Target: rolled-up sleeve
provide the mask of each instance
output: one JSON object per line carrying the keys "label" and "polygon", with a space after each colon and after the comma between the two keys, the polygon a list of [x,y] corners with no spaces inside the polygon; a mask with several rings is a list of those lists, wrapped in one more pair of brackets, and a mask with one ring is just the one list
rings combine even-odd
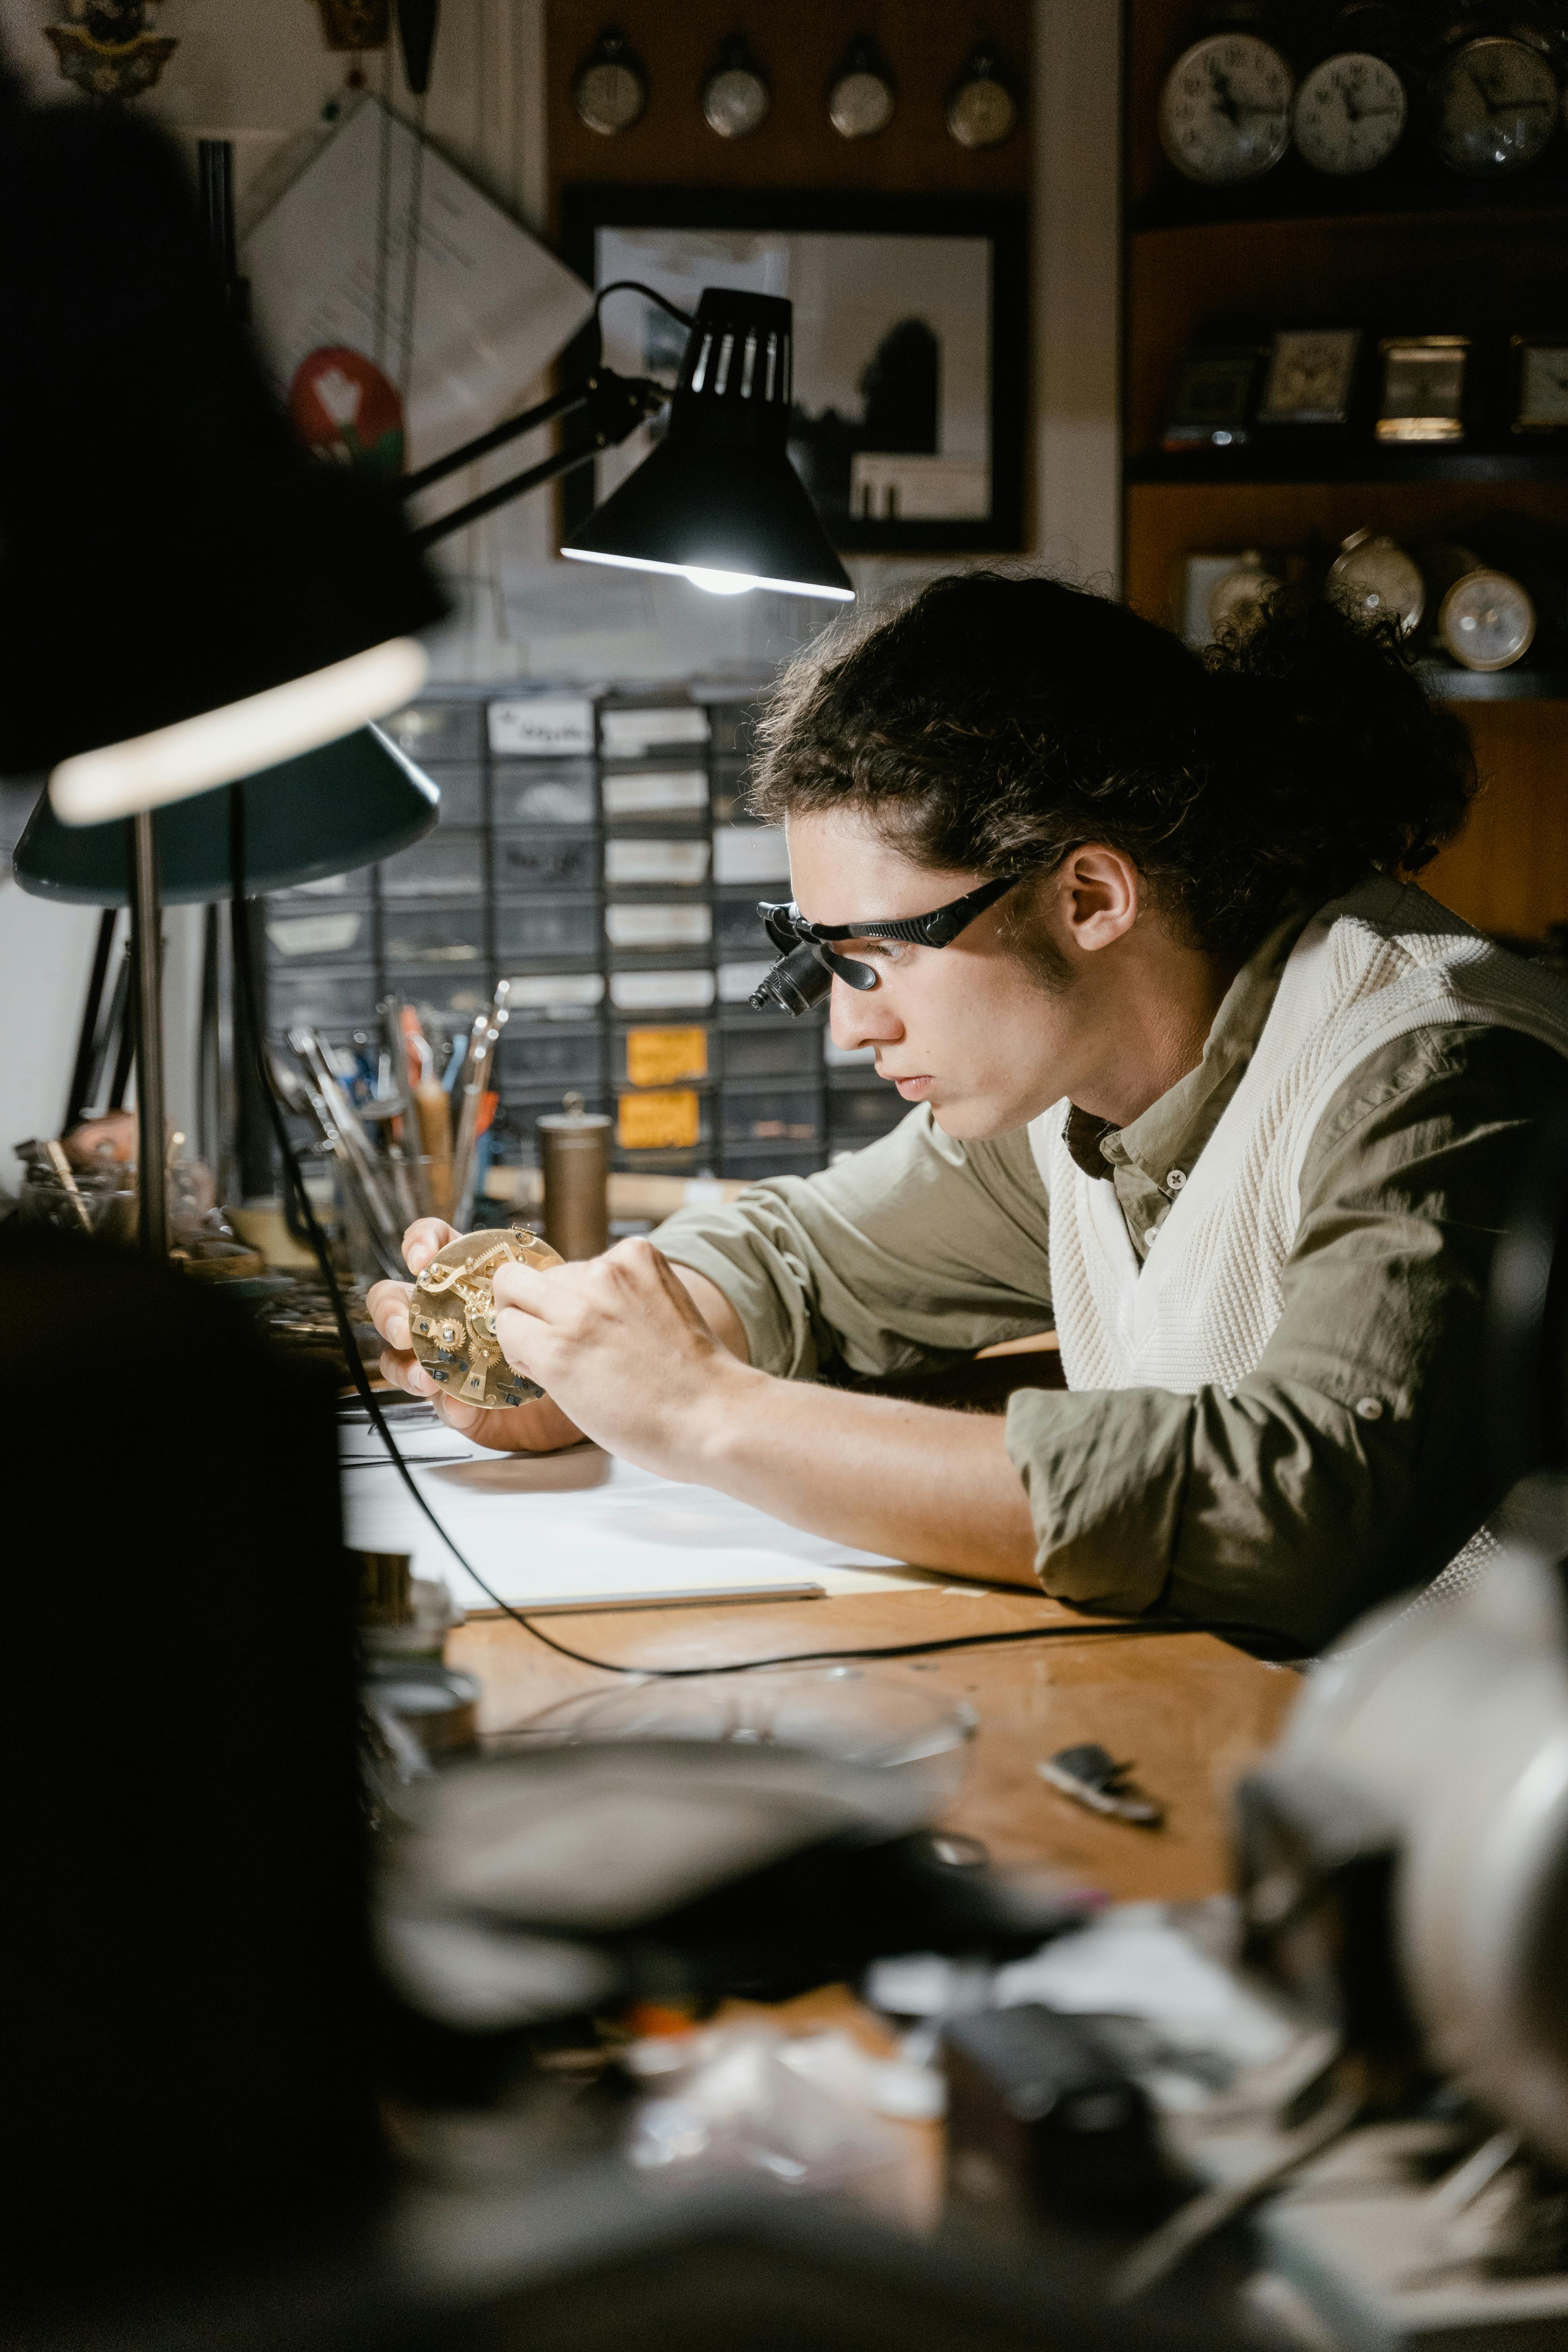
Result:
{"label": "rolled-up sleeve", "polygon": [[855,1374],[888,1374],[957,1363],[986,1345],[1049,1328],[1047,1196],[1025,1132],[970,1145],[945,1136],[921,1106],[881,1140],[810,1178],[782,1177],[753,1186],[731,1203],[682,1210],[653,1237],[668,1256],[711,1279],[730,1300],[746,1332],[753,1365],[787,1377],[809,1378],[836,1360]]}
{"label": "rolled-up sleeve", "polygon": [[1029,1494],[1041,1581],[1049,1592],[1078,1603],[1135,1613],[1156,1605],[1209,1622],[1268,1628],[1315,1649],[1373,1603],[1436,1575],[1500,1499],[1481,1430],[1482,1328],[1489,1266],[1535,1122],[1549,1102],[1568,1103],[1568,1066],[1546,1045],[1500,1028],[1422,1031],[1372,1057],[1338,1093],[1315,1134],[1301,1177],[1302,1218],[1284,1276],[1284,1311],[1258,1367],[1231,1394],[1209,1386],[1190,1396],[1153,1390],[1016,1393],[1007,1411],[1007,1451]]}

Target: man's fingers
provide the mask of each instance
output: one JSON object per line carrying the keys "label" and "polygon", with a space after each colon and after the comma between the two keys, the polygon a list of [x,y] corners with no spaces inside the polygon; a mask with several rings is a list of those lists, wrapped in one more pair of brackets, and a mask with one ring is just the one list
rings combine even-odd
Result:
{"label": "man's fingers", "polygon": [[380,1357],[381,1375],[391,1383],[410,1394],[423,1398],[437,1393],[436,1384],[413,1355],[389,1347]]}
{"label": "man's fingers", "polygon": [[402,1246],[405,1262],[416,1276],[423,1271],[442,1247],[458,1237],[455,1228],[439,1218],[430,1217],[416,1221],[405,1232]]}
{"label": "man's fingers", "polygon": [[410,1344],[409,1307],[410,1286],[390,1281],[382,1281],[373,1285],[367,1296],[367,1307],[374,1329],[394,1349],[406,1350]]}
{"label": "man's fingers", "polygon": [[547,1323],[568,1320],[584,1299],[609,1297],[652,1284],[661,1285],[666,1262],[647,1238],[636,1237],[616,1244],[609,1251],[590,1261],[540,1270],[512,1260],[499,1267],[491,1282],[497,1307],[521,1310]]}

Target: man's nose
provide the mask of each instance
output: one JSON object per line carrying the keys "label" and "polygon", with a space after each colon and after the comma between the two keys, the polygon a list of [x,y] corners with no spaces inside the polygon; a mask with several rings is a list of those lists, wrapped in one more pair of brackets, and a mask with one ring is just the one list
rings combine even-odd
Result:
{"label": "man's nose", "polygon": [[880,984],[871,990],[855,990],[836,976],[831,990],[829,1027],[834,1043],[842,1049],[848,1050],[892,1043],[903,1034],[902,1024],[895,1013],[887,993]]}

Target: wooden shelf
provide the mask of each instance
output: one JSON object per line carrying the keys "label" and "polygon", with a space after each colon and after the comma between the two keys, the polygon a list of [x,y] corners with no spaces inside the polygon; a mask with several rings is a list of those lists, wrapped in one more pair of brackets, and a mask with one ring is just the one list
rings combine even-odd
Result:
{"label": "wooden shelf", "polygon": [[1436,661],[1419,664],[1419,673],[1432,694],[1444,700],[1470,702],[1568,701],[1568,673],[1531,669],[1521,666],[1497,672],[1476,672]]}
{"label": "wooden shelf", "polygon": [[1482,226],[1515,235],[1523,225],[1562,223],[1568,215],[1568,176],[1558,170],[1497,183],[1467,183],[1434,165],[1432,174],[1406,174],[1398,179],[1378,175],[1339,183],[1307,170],[1290,171],[1288,163],[1250,189],[1208,189],[1173,177],[1159,184],[1134,208],[1130,226],[1134,236],[1155,236],[1173,230],[1288,223],[1295,226],[1356,222],[1383,232],[1444,223],[1468,233]]}
{"label": "wooden shelf", "polygon": [[[1126,64],[1123,449],[1140,452],[1124,465],[1124,592],[1132,608],[1170,625],[1186,554],[1233,550],[1310,550],[1322,560],[1353,530],[1383,530],[1407,546],[1442,536],[1463,542],[1467,524],[1510,509],[1568,534],[1568,445],[1513,442],[1508,436],[1507,341],[1514,333],[1563,329],[1568,314],[1562,257],[1568,236],[1568,139],[1561,135],[1545,168],[1490,185],[1449,175],[1412,135],[1385,169],[1339,184],[1312,173],[1295,154],[1250,188],[1211,192],[1179,180],[1162,152],[1156,122],[1160,87],[1171,61],[1201,29],[1201,0],[1128,0]],[[1199,341],[1264,341],[1279,325],[1355,325],[1370,339],[1395,332],[1464,332],[1476,339],[1476,418],[1462,447],[1383,448],[1373,441],[1364,366],[1358,407],[1343,433],[1257,436],[1244,446],[1173,456],[1157,450],[1176,354]],[[1532,938],[1568,915],[1568,671],[1474,673],[1432,662],[1423,667],[1430,690],[1462,715],[1483,786],[1465,829],[1420,878],[1436,896],[1479,927]]]}
{"label": "wooden shelf", "polygon": [[1460,483],[1507,483],[1568,480],[1568,444],[1548,447],[1496,449],[1390,446],[1334,446],[1267,444],[1260,436],[1258,441],[1232,450],[1197,450],[1189,455],[1152,454],[1130,459],[1123,471],[1126,483],[1216,487],[1235,485]]}

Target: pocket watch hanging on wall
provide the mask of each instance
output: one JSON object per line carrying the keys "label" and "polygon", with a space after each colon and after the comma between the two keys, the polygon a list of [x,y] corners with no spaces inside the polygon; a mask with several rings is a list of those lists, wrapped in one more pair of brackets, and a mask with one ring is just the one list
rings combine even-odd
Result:
{"label": "pocket watch hanging on wall", "polygon": [[827,110],[832,127],[845,139],[857,140],[875,135],[884,129],[894,115],[896,99],[891,79],[873,39],[863,35],[850,42],[828,92]]}
{"label": "pocket watch hanging on wall", "polygon": [[771,92],[767,79],[742,36],[733,35],[722,44],[718,61],[701,86],[701,110],[710,129],[726,140],[746,137],[759,129],[771,110]]}
{"label": "pocket watch hanging on wall", "polygon": [[982,42],[971,52],[949,95],[946,110],[947,129],[957,142],[972,150],[986,150],[999,145],[1013,132],[1018,119],[1018,103],[1006,79],[999,54],[990,44]]}
{"label": "pocket watch hanging on wall", "polygon": [[598,135],[613,137],[630,130],[641,118],[647,103],[648,85],[643,66],[617,27],[606,26],[577,73],[573,90],[574,108],[584,125]]}

